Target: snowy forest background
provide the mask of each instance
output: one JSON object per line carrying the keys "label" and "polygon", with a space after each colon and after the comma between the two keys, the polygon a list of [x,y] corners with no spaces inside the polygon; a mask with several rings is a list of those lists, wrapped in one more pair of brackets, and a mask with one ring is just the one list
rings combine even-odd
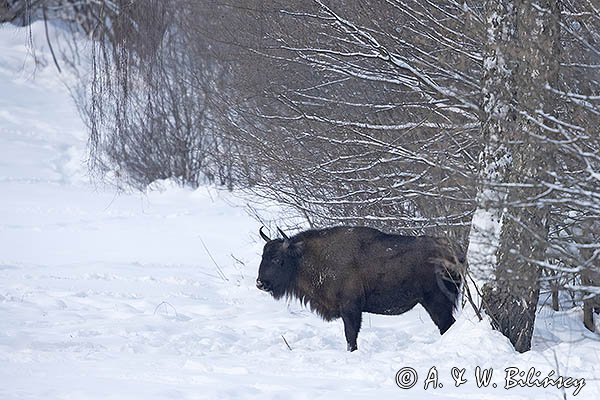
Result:
{"label": "snowy forest background", "polygon": [[170,179],[191,188],[214,184],[281,204],[302,217],[282,222],[288,230],[344,224],[373,226],[392,233],[447,236],[467,252],[469,267],[467,281],[480,309],[520,353],[530,349],[537,309],[547,301],[555,311],[582,307],[584,327],[595,331],[594,311],[600,310],[600,4],[597,0],[399,1],[329,1],[53,0],[0,0],[0,21],[26,27],[36,20],[62,27],[62,35],[48,39],[55,67],[78,76],[71,92],[89,132],[90,170],[96,178],[126,189],[145,189],[158,180]]}

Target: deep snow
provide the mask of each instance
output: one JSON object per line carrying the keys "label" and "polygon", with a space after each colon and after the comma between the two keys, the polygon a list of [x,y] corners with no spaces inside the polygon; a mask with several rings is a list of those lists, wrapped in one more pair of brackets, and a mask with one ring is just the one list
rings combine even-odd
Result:
{"label": "deep snow", "polygon": [[[542,306],[537,320],[533,351],[518,355],[503,336],[464,314],[443,338],[420,306],[402,316],[386,317],[365,314],[357,352],[346,353],[341,320],[327,324],[295,302],[277,302],[254,286],[262,245],[256,231],[260,225],[246,213],[242,196],[206,187],[193,191],[162,182],[146,193],[125,193],[89,183],[86,177],[85,129],[62,82],[70,78],[57,74],[46,49],[39,23],[32,28],[37,64],[31,56],[26,30],[0,25],[0,399],[182,399],[295,398],[299,399],[372,398],[552,399],[571,398],[574,388],[504,388],[504,368],[539,369],[542,379],[553,369],[557,375],[585,378],[586,383],[576,399],[596,399],[600,390],[600,337],[583,329],[580,309],[556,313]],[[401,390],[395,383],[395,374],[402,367],[413,367],[420,376],[416,387]],[[494,368],[493,386],[477,388],[474,376],[475,367]],[[424,391],[424,378],[434,365],[444,386]],[[466,383],[455,388],[450,368],[465,368]]]}

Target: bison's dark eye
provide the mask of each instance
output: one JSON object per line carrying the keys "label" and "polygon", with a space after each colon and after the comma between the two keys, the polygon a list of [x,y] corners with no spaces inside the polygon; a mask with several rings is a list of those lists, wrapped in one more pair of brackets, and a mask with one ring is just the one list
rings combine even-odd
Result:
{"label": "bison's dark eye", "polygon": [[282,259],[278,257],[274,257],[272,260],[272,263],[275,264],[279,265],[283,265],[283,261]]}

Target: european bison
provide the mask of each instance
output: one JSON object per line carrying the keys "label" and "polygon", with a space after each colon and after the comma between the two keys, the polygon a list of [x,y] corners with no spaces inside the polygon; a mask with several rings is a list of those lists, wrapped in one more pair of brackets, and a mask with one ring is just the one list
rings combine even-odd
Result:
{"label": "european bison", "polygon": [[357,350],[357,337],[361,326],[362,312],[389,315],[399,315],[411,309],[418,303],[425,308],[442,334],[454,323],[453,312],[458,297],[464,258],[462,254],[454,251],[447,240],[428,236],[404,236],[384,233],[375,229],[364,227],[334,227],[325,229],[305,231],[289,238],[279,229],[282,238],[272,240],[259,230],[261,237],[266,241],[256,283],[258,289],[268,292],[277,300],[285,296],[297,298],[327,321],[342,317],[348,351]]}

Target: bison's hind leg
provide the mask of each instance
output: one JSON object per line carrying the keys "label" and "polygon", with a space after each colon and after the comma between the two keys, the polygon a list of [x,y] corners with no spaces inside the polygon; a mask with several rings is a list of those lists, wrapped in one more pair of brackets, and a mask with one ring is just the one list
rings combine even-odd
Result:
{"label": "bison's hind leg", "polygon": [[439,329],[441,334],[445,333],[455,321],[453,315],[454,303],[442,292],[434,292],[426,296],[421,303]]}
{"label": "bison's hind leg", "polygon": [[340,312],[344,325],[345,335],[347,343],[347,350],[351,352],[357,350],[357,337],[361,327],[362,317],[362,313],[359,307],[351,306],[347,307],[343,307]]}

